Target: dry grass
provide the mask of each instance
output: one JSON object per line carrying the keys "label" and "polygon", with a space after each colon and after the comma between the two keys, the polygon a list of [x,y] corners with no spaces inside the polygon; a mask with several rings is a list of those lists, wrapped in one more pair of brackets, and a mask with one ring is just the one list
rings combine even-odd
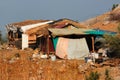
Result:
{"label": "dry grass", "polygon": [[[61,60],[51,61],[50,59],[46,59],[32,60],[31,57],[32,52],[30,51],[11,50],[4,50],[0,51],[0,80],[75,80],[80,79],[79,76],[78,67],[82,62],[83,64],[83,61],[75,60]],[[19,54],[20,54],[20,58],[16,60],[16,58],[14,58],[16,53]]]}
{"label": "dry grass", "polygon": [[[51,61],[51,59],[38,59],[34,60],[31,58],[33,51],[34,50],[23,50],[25,51],[14,49],[10,49],[12,50],[0,50],[0,80],[84,80],[85,76],[84,74],[79,71],[82,70],[78,68],[80,65],[85,64],[83,60],[62,60],[58,59],[55,61]],[[97,70],[99,73],[104,71],[106,69],[104,68],[97,68],[93,70]],[[92,69],[89,68],[85,74],[88,74]],[[20,55],[18,59],[16,58],[16,54],[20,54]],[[117,70],[116,68],[112,70],[116,70],[119,72],[119,71],[118,67]],[[120,74],[118,73],[119,74],[117,74],[113,76],[117,76]],[[103,76],[101,80],[103,80],[104,77]],[[110,70],[112,71],[110,72],[116,72],[114,71]],[[113,68],[108,67],[111,69]]]}

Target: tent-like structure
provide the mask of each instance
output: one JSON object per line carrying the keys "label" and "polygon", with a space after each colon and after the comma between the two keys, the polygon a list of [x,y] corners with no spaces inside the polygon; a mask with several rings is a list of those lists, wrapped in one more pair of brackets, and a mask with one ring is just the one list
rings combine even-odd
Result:
{"label": "tent-like structure", "polygon": [[[52,38],[55,50],[55,54],[59,57],[64,59],[68,58],[66,59],[82,59],[89,54],[89,47],[87,41],[90,41],[86,39],[90,39],[92,42],[91,37],[93,36],[83,32],[87,31],[92,29],[85,29],[81,28],[77,29],[78,28],[70,29],[64,29],[66,28],[62,29],[52,29],[50,28],[48,29],[51,33]],[[92,46],[91,43],[90,45]]]}
{"label": "tent-like structure", "polygon": [[82,59],[89,54],[89,51],[87,43],[85,38],[80,38],[74,39],[68,38],[58,37],[57,43],[56,46],[55,54],[59,57],[65,59]]}
{"label": "tent-like structure", "polygon": [[94,47],[94,37],[99,36],[103,36],[105,34],[113,35],[117,33],[101,30],[91,29],[79,28],[69,29],[65,28],[61,29],[56,28],[52,29],[54,28],[50,28],[48,29],[51,33],[54,45],[55,50],[55,54],[61,58],[74,59],[74,58],[78,59],[82,59],[83,58],[89,54],[89,51],[93,51],[95,50]]}

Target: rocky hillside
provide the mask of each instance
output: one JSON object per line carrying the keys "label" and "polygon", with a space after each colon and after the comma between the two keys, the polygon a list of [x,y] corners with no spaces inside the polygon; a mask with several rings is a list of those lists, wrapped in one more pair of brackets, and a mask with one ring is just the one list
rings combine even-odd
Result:
{"label": "rocky hillside", "polygon": [[120,23],[120,6],[119,4],[116,8],[110,11],[98,16],[87,20],[80,23],[82,24],[88,27],[88,28],[97,29],[105,30],[110,31],[117,32],[117,28]]}

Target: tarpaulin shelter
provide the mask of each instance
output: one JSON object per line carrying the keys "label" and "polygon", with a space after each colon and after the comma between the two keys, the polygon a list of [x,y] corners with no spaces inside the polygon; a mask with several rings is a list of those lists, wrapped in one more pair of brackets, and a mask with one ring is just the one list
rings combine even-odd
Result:
{"label": "tarpaulin shelter", "polygon": [[[48,30],[50,31],[53,38],[54,47],[56,51],[56,55],[57,55],[62,58],[66,58],[66,55],[69,59],[71,58],[72,59],[76,57],[77,58],[81,58],[89,53],[89,51],[95,51],[94,44],[95,40],[94,42],[96,36],[103,36],[105,34],[114,35],[117,33],[108,31],[95,29],[78,28],[68,29],[69,28],[55,29],[57,28],[53,29],[49,28]],[[72,54],[72,58],[71,56]],[[82,46],[83,45],[85,46]],[[75,54],[76,53],[78,54]]]}
{"label": "tarpaulin shelter", "polygon": [[65,28],[61,29],[55,29],[57,28],[53,29],[49,28],[48,30],[50,31],[52,36],[55,50],[55,54],[59,57],[65,59],[65,58],[70,59],[82,59],[89,54],[89,49],[88,44],[86,40],[86,39],[90,38],[88,39],[91,39],[91,35],[87,34],[89,33],[84,33],[85,31],[92,30],[90,29],[79,28],[69,29]]}
{"label": "tarpaulin shelter", "polygon": [[[55,49],[53,49],[53,43],[51,33],[49,29],[49,28],[54,29],[68,29],[72,31],[71,29],[77,28],[81,28],[82,27],[83,28],[82,24],[81,26],[80,23],[77,22],[69,19],[64,18],[66,19],[62,19],[56,20],[47,24],[47,25],[42,26],[38,27],[35,28],[33,32],[33,29],[29,29],[29,30],[25,32],[28,34],[36,34],[37,36],[37,41],[36,39],[37,43],[36,43],[41,50],[42,48],[42,51],[49,54],[50,53],[54,53],[55,51]],[[46,49],[47,51],[48,52],[45,51]],[[66,32],[65,30],[64,32]],[[75,30],[74,32],[76,32]],[[70,33],[71,35],[71,32]],[[42,42],[43,41],[45,42]]]}
{"label": "tarpaulin shelter", "polygon": [[59,37],[58,40],[56,48],[56,53],[55,54],[61,58],[66,59],[82,59],[89,54],[89,51],[87,43],[85,38],[79,38],[75,39],[67,38]]}

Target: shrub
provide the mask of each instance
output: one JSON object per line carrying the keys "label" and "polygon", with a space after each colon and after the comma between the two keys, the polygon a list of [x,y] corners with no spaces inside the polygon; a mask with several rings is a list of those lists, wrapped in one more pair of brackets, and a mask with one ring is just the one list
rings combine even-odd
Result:
{"label": "shrub", "polygon": [[89,76],[86,76],[86,80],[99,80],[99,78],[100,74],[96,71],[97,72],[91,72]]}
{"label": "shrub", "polygon": [[111,54],[110,52],[111,57],[120,57],[120,24],[118,27],[118,34],[116,35],[104,35],[105,38],[109,48],[110,48],[111,52]]}
{"label": "shrub", "polygon": [[107,68],[105,71],[105,80],[114,80],[110,77],[109,73],[109,70]]}
{"label": "shrub", "polygon": [[112,9],[113,10],[119,5],[117,4],[113,4]]}

